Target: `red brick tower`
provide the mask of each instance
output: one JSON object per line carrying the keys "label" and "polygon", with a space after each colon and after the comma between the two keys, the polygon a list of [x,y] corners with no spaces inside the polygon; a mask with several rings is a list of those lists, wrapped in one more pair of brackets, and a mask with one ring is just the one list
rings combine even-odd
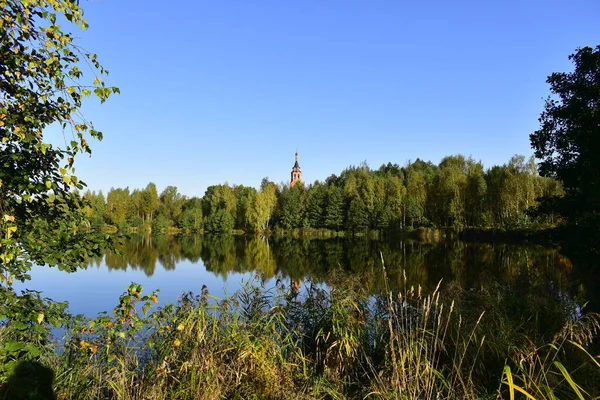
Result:
{"label": "red brick tower", "polygon": [[302,172],[298,162],[298,154],[296,151],[295,156],[295,163],[292,169],[291,174],[290,188],[294,186],[298,181],[302,182]]}

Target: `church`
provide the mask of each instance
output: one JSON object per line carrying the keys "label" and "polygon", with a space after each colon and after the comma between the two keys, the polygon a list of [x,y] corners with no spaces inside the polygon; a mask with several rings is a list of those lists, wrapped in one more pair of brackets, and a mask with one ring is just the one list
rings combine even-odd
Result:
{"label": "church", "polygon": [[295,163],[292,169],[291,174],[290,188],[291,188],[298,182],[302,182],[302,172],[298,162],[298,154],[296,151],[295,156]]}

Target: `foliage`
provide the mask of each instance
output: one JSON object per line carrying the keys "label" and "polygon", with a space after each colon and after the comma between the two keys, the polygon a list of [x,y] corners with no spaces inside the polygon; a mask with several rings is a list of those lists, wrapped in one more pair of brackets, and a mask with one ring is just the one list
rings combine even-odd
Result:
{"label": "foliage", "polygon": [[202,230],[203,226],[202,199],[197,198],[193,198],[184,203],[180,226],[187,231],[194,232],[198,232]]}
{"label": "foliage", "polygon": [[598,315],[591,314],[575,322],[569,322],[553,339],[550,343],[537,347],[533,344],[529,348],[518,351],[512,365],[504,366],[500,389],[502,393],[507,393],[511,399],[515,397],[515,393],[521,394],[530,399],[574,399],[597,398],[595,394],[588,392],[579,379],[585,379],[585,372],[600,368],[599,357],[591,355],[586,349],[600,330],[600,319]]}
{"label": "foliage", "polygon": [[256,281],[226,299],[213,298],[205,288],[200,294],[185,293],[176,304],[166,304],[156,310],[151,309],[159,301],[155,292],[144,296],[139,285],[131,283],[112,313],[81,324],[67,335],[65,350],[47,359],[47,364],[57,373],[56,390],[60,399],[180,399],[251,398],[284,399],[345,398],[352,399],[379,398],[468,399],[491,398],[514,398],[514,391],[531,393],[537,398],[578,398],[577,393],[593,396],[598,394],[599,359],[589,353],[590,340],[598,328],[598,317],[591,315],[566,324],[553,342],[531,353],[527,343],[511,348],[498,372],[486,368],[485,336],[480,324],[495,322],[484,313],[459,314],[455,301],[445,300],[438,287],[428,294],[419,287],[406,287],[400,291],[368,297],[362,289],[360,280],[346,281],[345,289],[333,288],[325,290],[309,283],[301,292],[280,282],[270,291]]}
{"label": "foliage", "polygon": [[206,219],[205,226],[205,232],[212,233],[231,234],[234,227],[234,218],[228,210],[224,209],[220,209],[213,213]]}
{"label": "foliage", "polygon": [[[28,291],[18,294],[13,288],[13,280],[26,281],[31,264],[54,266],[72,271],[92,255],[98,254],[105,241],[104,237],[91,231],[85,217],[85,207],[89,207],[73,189],[81,189],[85,186],[74,174],[74,159],[78,153],[91,153],[89,138],[101,139],[102,135],[79,111],[84,98],[94,95],[104,102],[118,88],[106,86],[101,76],[109,73],[99,63],[95,54],[87,53],[76,44],[74,35],[65,30],[62,26],[86,29],[88,25],[78,1],[60,0],[50,2],[33,0],[0,0],[0,74],[2,81],[0,87],[0,232],[0,315],[3,342],[0,348],[0,380],[4,379],[4,372],[18,360],[38,357],[44,349],[43,336],[52,325],[61,324],[64,306],[41,298],[38,293]],[[55,146],[47,140],[46,131],[51,125],[64,130],[65,146]],[[89,67],[90,77],[81,70],[83,64]]]}
{"label": "foliage", "polygon": [[118,188],[117,189],[111,188],[107,196],[107,202],[106,206],[107,218],[112,224],[117,225],[121,225],[125,223],[130,201],[129,202],[130,194],[129,188],[122,189]]}
{"label": "foliage", "polygon": [[271,226],[271,220],[274,214],[276,208],[279,191],[277,185],[268,181],[268,178],[264,178],[260,190],[254,198],[251,206],[247,210],[247,220],[253,230],[268,230]]}
{"label": "foliage", "polygon": [[369,230],[392,232],[432,226],[445,227],[521,228],[534,225],[555,224],[561,220],[547,204],[538,202],[539,198],[563,195],[562,187],[555,179],[538,176],[534,159],[521,156],[513,156],[507,164],[485,170],[481,162],[459,155],[444,158],[438,166],[417,159],[403,167],[393,164],[383,165],[377,170],[372,170],[365,164],[344,170],[339,177],[330,177],[324,183],[318,181],[307,186],[300,183],[291,188],[286,185],[279,187],[267,178],[262,182],[260,190],[245,186],[216,185],[208,187],[203,198],[187,198],[172,187],[166,188],[152,206],[147,206],[150,187],[156,193],[154,183],[142,190],[110,189],[106,206],[102,206],[102,196],[84,195],[94,200],[96,206],[88,211],[89,220],[95,224],[103,220],[115,225],[132,225],[141,218],[144,224],[155,226],[151,220],[160,214],[168,221],[166,225],[161,220],[161,225],[175,226],[188,231],[200,231],[206,221],[216,222],[224,209],[234,219],[234,229],[245,231],[266,231],[276,227],[291,230],[326,229],[359,233]]}
{"label": "foliage", "polygon": [[299,182],[291,188],[284,187],[279,198],[277,217],[278,224],[285,229],[291,229],[303,227],[304,211],[305,211],[304,204],[305,200],[304,197],[305,191],[302,182]]}
{"label": "foliage", "polygon": [[600,201],[600,159],[598,155],[600,148],[600,108],[598,96],[600,89],[600,45],[595,48],[587,47],[579,48],[568,57],[575,65],[574,71],[569,73],[554,73],[548,77],[547,82],[550,86],[551,95],[546,101],[544,110],[539,119],[541,127],[529,136],[537,158],[541,159],[540,168],[541,175],[558,179],[564,185],[565,193],[564,199],[554,202],[553,207],[560,213],[576,220],[598,212]]}
{"label": "foliage", "polygon": [[161,213],[152,220],[152,224],[151,228],[152,232],[159,233],[163,232],[164,231],[171,226],[172,226],[172,221],[171,221],[163,214]]}

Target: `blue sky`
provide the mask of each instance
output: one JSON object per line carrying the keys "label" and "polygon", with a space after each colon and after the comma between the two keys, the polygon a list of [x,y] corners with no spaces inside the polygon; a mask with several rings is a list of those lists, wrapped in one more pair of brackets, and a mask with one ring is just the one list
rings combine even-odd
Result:
{"label": "blue sky", "polygon": [[153,180],[160,190],[171,184],[188,196],[202,196],[207,186],[224,182],[257,186],[265,175],[277,182],[288,179],[297,149],[306,181],[322,180],[331,174],[366,160],[372,168],[389,161],[403,164],[418,157],[438,163],[443,156],[461,153],[482,161],[486,167],[507,162],[514,153],[531,155],[528,136],[537,127],[544,99],[549,93],[546,77],[553,72],[573,69],[567,58],[577,47],[600,45],[600,1],[578,1],[378,1],[328,0],[178,1],[103,0],[82,3],[91,29],[77,33],[84,47],[98,54],[103,65],[112,72],[106,82],[120,87],[122,94],[101,105],[93,99],[82,110],[106,136],[102,142],[94,142],[92,158],[80,157],[76,163],[78,176],[86,181],[90,189],[107,191],[111,186],[141,188]]}

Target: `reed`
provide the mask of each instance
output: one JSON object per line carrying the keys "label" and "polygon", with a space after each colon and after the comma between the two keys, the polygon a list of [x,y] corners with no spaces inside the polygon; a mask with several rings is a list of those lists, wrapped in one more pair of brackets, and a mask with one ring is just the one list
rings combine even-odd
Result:
{"label": "reed", "polygon": [[62,343],[62,349],[45,355],[42,360],[55,373],[54,390],[58,399],[366,399],[479,399],[484,398],[587,399],[599,395],[600,360],[591,351],[600,326],[599,317],[593,314],[569,321],[548,344],[540,345],[532,340],[507,351],[504,364],[491,384],[482,378],[491,353],[482,328],[491,329],[487,311],[470,316],[459,310],[458,300],[445,300],[441,282],[430,294],[417,287],[408,286],[404,277],[404,288],[398,292],[387,291],[381,295],[369,296],[361,290],[361,281],[351,282],[342,289],[307,283],[299,294],[279,282],[273,289],[266,289],[260,280],[249,282],[238,293],[223,299],[214,298],[205,290],[198,294],[185,293],[177,303],[158,307],[158,293],[144,294],[140,285],[130,285],[113,311],[88,321],[73,321]]}

